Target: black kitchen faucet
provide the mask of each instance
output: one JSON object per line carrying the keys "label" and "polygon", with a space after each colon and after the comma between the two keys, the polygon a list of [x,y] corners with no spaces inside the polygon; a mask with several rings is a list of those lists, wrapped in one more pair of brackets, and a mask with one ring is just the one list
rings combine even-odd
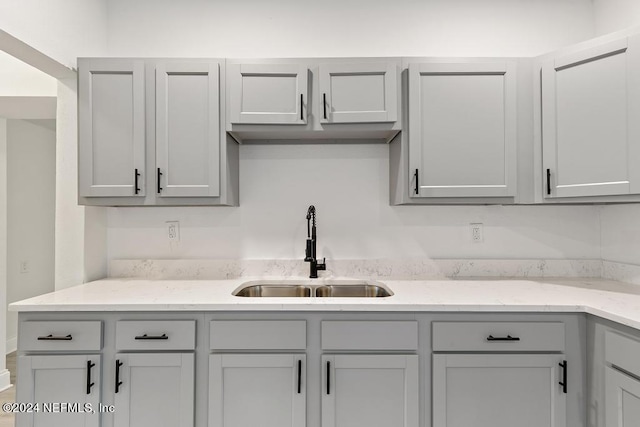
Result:
{"label": "black kitchen faucet", "polygon": [[310,262],[310,278],[318,278],[318,270],[326,270],[326,260],[324,257],[322,263],[318,263],[316,256],[316,227],[315,208],[312,204],[308,209],[306,218],[307,220],[307,236],[305,256],[304,262]]}

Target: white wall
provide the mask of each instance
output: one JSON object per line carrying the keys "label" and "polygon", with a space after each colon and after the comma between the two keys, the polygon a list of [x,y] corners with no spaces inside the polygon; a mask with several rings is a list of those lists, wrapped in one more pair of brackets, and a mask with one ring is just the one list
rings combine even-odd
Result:
{"label": "white wall", "polygon": [[556,48],[592,37],[594,33],[593,0],[530,0],[524,1],[502,0],[396,0],[392,1],[342,0],[309,1],[291,0],[216,0],[108,0],[108,50],[110,55],[137,56],[299,57],[304,56],[419,56],[424,55],[459,56],[524,56],[537,55]]}
{"label": "white wall", "polygon": [[56,96],[57,90],[57,81],[51,77],[15,58],[1,51],[0,52],[0,97],[5,96]]}
{"label": "white wall", "polygon": [[[340,259],[416,257],[455,258],[599,258],[599,225],[596,207],[507,207],[491,206],[389,207],[388,202],[388,147],[383,145],[305,145],[293,146],[241,146],[240,154],[241,207],[233,208],[109,208],[108,225],[108,258],[299,258],[303,257],[306,207],[314,203],[318,209],[320,255]],[[447,56],[534,56],[594,36],[593,6],[591,0],[547,0],[527,1],[495,0],[405,0],[380,2],[329,0],[321,2],[279,1],[192,0],[177,2],[169,0],[111,0],[108,4],[108,52],[114,56],[192,56],[253,57],[442,55]],[[182,243],[171,249],[165,237],[165,220],[180,220]],[[485,243],[473,245],[470,241],[469,222],[485,223]]]}
{"label": "white wall", "polygon": [[595,19],[595,34],[600,35],[640,25],[640,2],[637,0],[593,0],[594,13]]}
{"label": "white wall", "polygon": [[[0,322],[5,322],[7,311],[7,275],[3,273],[7,271],[7,194],[6,190],[7,182],[7,120],[0,117],[0,274]],[[6,388],[10,385],[10,376],[6,366],[6,362],[5,358],[1,356],[6,354],[6,328],[0,325],[0,391]]]}
{"label": "white wall", "polygon": [[[54,291],[54,229],[55,195],[55,122],[39,120],[30,121],[20,120],[7,120],[7,127],[7,293],[7,303]],[[15,350],[17,331],[17,312],[7,312],[7,332],[8,352]],[[22,261],[28,261],[28,272],[22,273],[19,266]]]}
{"label": "white wall", "polygon": [[107,0],[68,0],[62,1],[40,0],[28,0],[12,1],[0,1],[0,28],[10,34],[68,67],[75,67],[77,56],[99,56],[105,54],[106,40]]}
{"label": "white wall", "polygon": [[[240,150],[241,207],[237,208],[113,208],[109,210],[108,246],[110,259],[127,258],[189,258],[302,259],[306,234],[306,211],[309,203],[317,207],[319,255],[337,259],[365,259],[411,257],[452,258],[599,258],[599,220],[596,207],[522,206],[411,206],[391,207],[388,203],[388,146],[379,144],[343,145],[307,145],[243,145]],[[180,244],[171,248],[166,237],[165,221],[180,220]],[[469,225],[472,221],[485,223],[485,243],[471,244]]]}

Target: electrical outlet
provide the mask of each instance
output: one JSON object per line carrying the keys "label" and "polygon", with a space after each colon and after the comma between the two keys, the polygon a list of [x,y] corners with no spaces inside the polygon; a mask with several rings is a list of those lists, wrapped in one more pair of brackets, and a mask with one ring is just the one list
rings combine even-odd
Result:
{"label": "electrical outlet", "polygon": [[483,224],[481,223],[472,223],[470,224],[471,234],[471,239],[473,243],[482,243],[484,239],[483,236]]}
{"label": "electrical outlet", "polygon": [[180,241],[180,234],[179,221],[168,221],[166,222],[167,230],[167,237],[170,243],[171,242],[176,242]]}
{"label": "electrical outlet", "polygon": [[28,273],[29,271],[29,262],[25,260],[21,261],[20,262],[20,272],[21,274]]}

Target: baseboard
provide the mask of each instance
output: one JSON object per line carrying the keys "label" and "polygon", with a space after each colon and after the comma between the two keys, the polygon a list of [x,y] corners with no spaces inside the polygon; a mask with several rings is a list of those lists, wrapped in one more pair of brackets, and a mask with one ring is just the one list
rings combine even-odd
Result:
{"label": "baseboard", "polygon": [[6,346],[6,354],[9,354],[13,352],[17,351],[17,337],[15,337],[7,339]]}
{"label": "baseboard", "polygon": [[11,387],[12,385],[10,382],[10,374],[9,370],[5,369],[4,370],[0,372],[0,392],[1,392]]}

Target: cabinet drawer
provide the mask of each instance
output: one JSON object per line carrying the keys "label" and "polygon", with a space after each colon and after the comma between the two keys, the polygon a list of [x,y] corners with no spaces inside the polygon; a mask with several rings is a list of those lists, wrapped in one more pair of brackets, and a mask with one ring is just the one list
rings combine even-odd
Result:
{"label": "cabinet drawer", "polygon": [[217,350],[302,350],[306,349],[306,321],[302,320],[290,321],[215,321],[210,321],[210,350]]}
{"label": "cabinet drawer", "polygon": [[102,321],[26,321],[19,324],[19,351],[83,351],[100,350],[102,346]]}
{"label": "cabinet drawer", "polygon": [[322,321],[322,350],[385,350],[414,351],[418,349],[418,326],[416,321]]}
{"label": "cabinet drawer", "polygon": [[433,351],[448,351],[512,352],[533,351],[562,352],[565,348],[564,324],[560,322],[433,322],[432,339]]}
{"label": "cabinet drawer", "polygon": [[169,321],[118,321],[116,327],[116,350],[191,350],[195,349],[195,320],[190,320],[176,321],[173,320]]}
{"label": "cabinet drawer", "polygon": [[605,361],[628,372],[640,377],[640,342],[610,331],[605,332]]}

